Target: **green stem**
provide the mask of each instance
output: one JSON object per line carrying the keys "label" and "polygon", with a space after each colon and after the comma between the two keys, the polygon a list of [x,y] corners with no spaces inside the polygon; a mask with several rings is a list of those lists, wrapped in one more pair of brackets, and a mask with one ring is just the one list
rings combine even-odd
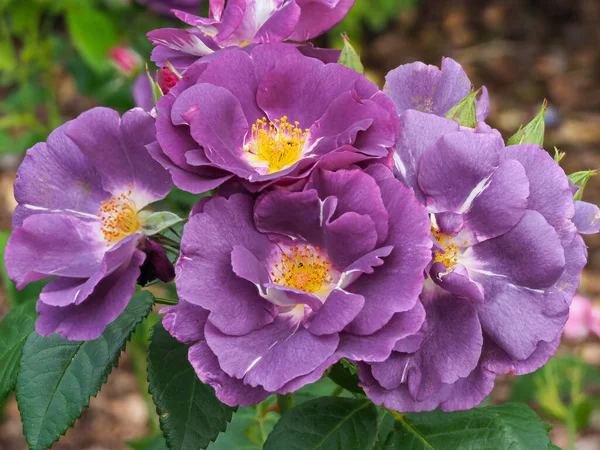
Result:
{"label": "green stem", "polygon": [[152,239],[159,243],[171,246],[172,247],[179,250],[180,246],[181,245],[177,242],[163,235],[157,234],[152,236]]}
{"label": "green stem", "polygon": [[168,305],[176,305],[180,302],[176,299],[169,299],[165,298],[155,297],[155,302],[158,303]]}
{"label": "green stem", "polygon": [[288,394],[284,395],[280,394],[277,394],[277,400],[280,412],[281,416],[282,415],[287,411],[293,407],[293,401],[292,394]]}
{"label": "green stem", "polygon": [[566,426],[568,434],[568,450],[577,450],[576,437],[577,431],[577,427],[574,408],[572,406],[568,411],[566,417]]}
{"label": "green stem", "polygon": [[156,408],[148,391],[147,372],[146,351],[139,342],[132,341],[132,344],[130,348],[130,353],[139,389],[145,401],[148,413],[148,422],[150,429],[150,433],[154,436],[160,435],[161,432],[158,417],[156,413]]}

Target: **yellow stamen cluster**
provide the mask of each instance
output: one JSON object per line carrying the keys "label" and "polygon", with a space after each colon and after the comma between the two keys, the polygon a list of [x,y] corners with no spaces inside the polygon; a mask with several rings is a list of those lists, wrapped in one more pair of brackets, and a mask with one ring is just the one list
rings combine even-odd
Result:
{"label": "yellow stamen cluster", "polygon": [[[107,247],[129,235],[137,232],[140,228],[140,224],[137,213],[137,208],[135,202],[128,197],[132,194],[130,189],[125,193],[123,193],[116,197],[112,195],[108,202],[102,201],[98,216],[101,220],[102,224],[101,230],[107,243]],[[131,187],[130,183],[127,187]]]}
{"label": "yellow stamen cluster", "polygon": [[451,238],[451,236],[440,232],[437,228],[432,227],[432,233],[436,240],[443,248],[445,252],[436,252],[434,256],[434,262],[440,262],[444,264],[446,268],[451,269],[458,263],[458,258],[460,247],[467,245],[468,241],[465,240],[461,246],[460,246],[453,242],[447,243]]}
{"label": "yellow stamen cluster", "polygon": [[322,289],[324,284],[332,283],[333,279],[330,275],[330,267],[331,263],[322,256],[319,247],[313,249],[307,245],[300,247],[291,247],[288,254],[283,252],[280,263],[274,265],[274,271],[270,273],[275,283],[285,286],[311,293],[316,293]]}
{"label": "yellow stamen cluster", "polygon": [[300,159],[309,129],[303,130],[299,128],[299,122],[289,123],[286,115],[280,119],[275,119],[274,122],[269,122],[266,118],[258,119],[254,125],[252,125],[251,138],[249,144],[245,147],[245,151],[254,155],[259,162],[266,162],[269,168],[268,173],[272,173],[277,172],[296,163]]}

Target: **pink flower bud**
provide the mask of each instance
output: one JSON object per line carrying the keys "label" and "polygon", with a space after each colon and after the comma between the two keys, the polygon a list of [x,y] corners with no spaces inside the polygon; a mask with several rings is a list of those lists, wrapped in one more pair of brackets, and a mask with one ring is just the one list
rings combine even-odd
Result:
{"label": "pink flower bud", "polygon": [[109,52],[111,60],[117,69],[125,75],[128,76],[133,76],[142,68],[142,59],[135,51],[130,48],[118,47],[114,47]]}
{"label": "pink flower bud", "polygon": [[159,86],[163,93],[163,94],[167,94],[170,90],[177,82],[180,78],[176,74],[167,67],[163,67],[159,70],[158,77],[158,82]]}

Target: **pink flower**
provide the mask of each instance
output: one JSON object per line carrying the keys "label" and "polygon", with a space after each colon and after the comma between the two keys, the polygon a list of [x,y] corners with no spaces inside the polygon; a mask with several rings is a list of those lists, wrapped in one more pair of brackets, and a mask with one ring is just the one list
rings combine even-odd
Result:
{"label": "pink flower", "polygon": [[571,303],[569,318],[565,326],[564,335],[566,338],[574,340],[584,340],[591,332],[600,338],[600,307],[595,305],[587,298],[580,295],[576,295]]}
{"label": "pink flower", "polygon": [[127,76],[133,76],[142,68],[142,59],[132,48],[114,47],[108,52],[111,60],[118,70]]}

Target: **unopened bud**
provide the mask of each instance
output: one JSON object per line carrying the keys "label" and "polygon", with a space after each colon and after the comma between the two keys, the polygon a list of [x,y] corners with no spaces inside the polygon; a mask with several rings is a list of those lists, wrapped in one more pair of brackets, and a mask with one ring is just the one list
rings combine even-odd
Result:
{"label": "unopened bud", "polygon": [[180,76],[169,68],[167,67],[162,67],[158,73],[158,84],[163,94],[167,94],[170,90],[177,82],[180,78]]}
{"label": "unopened bud", "polygon": [[115,47],[109,50],[109,55],[111,60],[114,65],[120,72],[129,77],[136,75],[140,70],[142,66],[142,59],[135,51],[129,48],[119,47]]}
{"label": "unopened bud", "polygon": [[531,122],[524,127],[522,127],[507,141],[507,145],[524,144],[528,143],[535,144],[543,148],[545,127],[545,122],[544,118],[547,107],[547,102],[545,99],[538,113]]}

